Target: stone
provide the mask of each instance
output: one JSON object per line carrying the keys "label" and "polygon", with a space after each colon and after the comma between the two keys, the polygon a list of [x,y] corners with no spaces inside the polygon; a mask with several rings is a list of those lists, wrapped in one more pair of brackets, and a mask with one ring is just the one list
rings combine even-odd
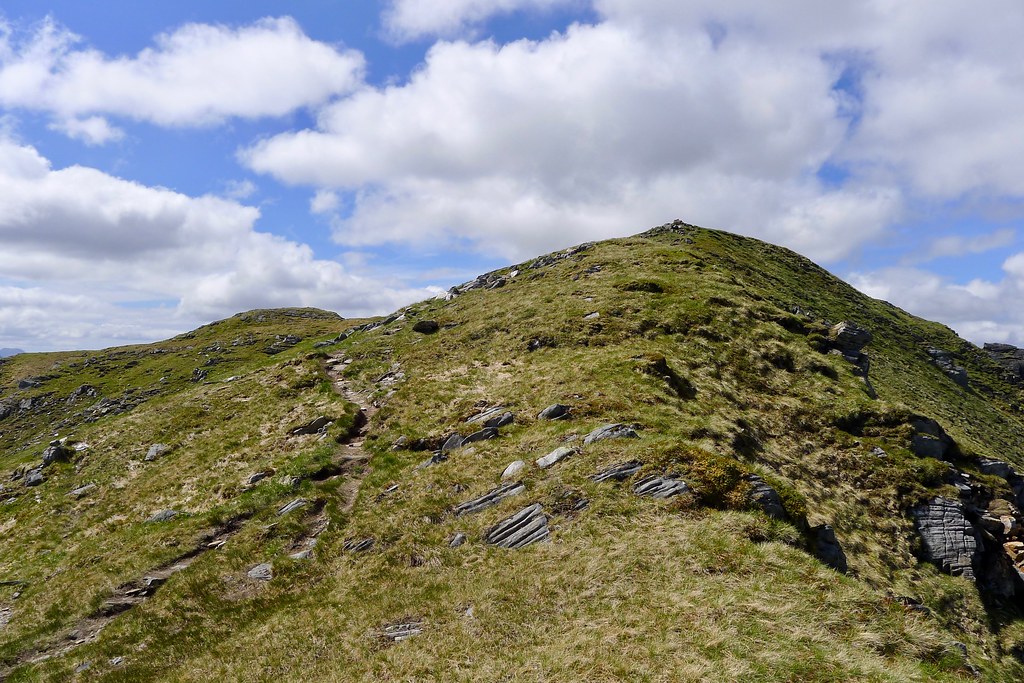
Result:
{"label": "stone", "polygon": [[750,490],[747,495],[747,501],[754,507],[761,510],[768,516],[775,519],[784,521],[788,519],[787,515],[778,492],[764,481],[761,477],[755,474],[748,474],[743,477],[750,485]]}
{"label": "stone", "polygon": [[1013,468],[1009,464],[1004,461],[985,458],[980,458],[978,465],[979,470],[983,473],[999,477],[1008,480],[1014,477],[1019,476]]}
{"label": "stone", "polygon": [[422,623],[416,622],[408,622],[410,623],[395,624],[384,627],[380,633],[381,637],[396,643],[421,634],[423,631]]}
{"label": "stone", "polygon": [[273,475],[276,471],[269,469],[251,474],[246,480],[246,486],[252,486],[261,481]]}
{"label": "stone", "polygon": [[442,463],[448,460],[450,457],[440,451],[435,453],[429,458],[418,464],[415,469],[419,470],[438,464]]}
{"label": "stone", "polygon": [[943,459],[950,454],[955,442],[947,435],[937,421],[929,418],[918,417],[911,420],[911,426],[915,432],[911,439],[910,450],[919,457],[928,457],[938,459]]}
{"label": "stone", "polygon": [[863,347],[870,343],[872,336],[871,332],[849,321],[844,321],[835,325],[830,329],[829,338],[838,349],[846,355],[858,355]]}
{"label": "stone", "polygon": [[982,348],[992,359],[1004,369],[1006,378],[1012,383],[1017,384],[1024,382],[1024,350],[1008,344],[986,343]]}
{"label": "stone", "polygon": [[78,487],[70,491],[67,495],[77,499],[77,498],[81,498],[87,495],[97,487],[94,483],[89,483]]}
{"label": "stone", "polygon": [[568,447],[562,446],[554,450],[548,454],[536,460],[536,465],[542,469],[550,467],[573,454],[577,452],[576,450]]}
{"label": "stone", "polygon": [[464,437],[457,433],[454,433],[446,439],[441,448],[441,453],[445,453],[458,448],[463,444]]}
{"label": "stone", "polygon": [[158,443],[150,446],[144,459],[146,461],[153,461],[163,456],[171,451],[171,447],[162,443]]}
{"label": "stone", "polygon": [[961,502],[940,497],[935,497],[926,503],[913,509],[911,513],[917,530],[921,538],[924,559],[934,563],[947,573],[976,580],[975,563],[978,558],[978,542],[976,529],[966,517],[964,508]]}
{"label": "stone", "polygon": [[498,436],[498,432],[496,428],[490,427],[485,427],[485,428],[471,434],[464,438],[460,444],[460,447],[475,442],[493,439]]}
{"label": "stone", "polygon": [[308,504],[308,500],[300,497],[295,499],[278,509],[277,516],[282,516],[288,513],[306,506]]}
{"label": "stone", "polygon": [[637,460],[632,460],[627,462],[621,463],[604,470],[591,475],[590,479],[596,482],[601,482],[609,480],[622,482],[636,474],[642,468],[642,463]]}
{"label": "stone", "polygon": [[342,549],[353,554],[370,550],[375,545],[375,539],[371,538],[365,538],[361,539],[351,539],[345,542]]}
{"label": "stone", "polygon": [[455,534],[449,542],[449,548],[457,548],[465,544],[467,540],[466,534],[460,532]]}
{"label": "stone", "polygon": [[584,445],[588,445],[602,440],[622,438],[639,438],[638,434],[630,427],[619,423],[610,423],[595,429],[586,436],[584,440]]}
{"label": "stone", "polygon": [[56,462],[65,462],[69,460],[73,452],[64,445],[65,444],[57,443],[48,446],[42,453],[42,464],[44,468]]}
{"label": "stone", "polygon": [[168,521],[181,514],[177,511],[172,509],[166,509],[157,512],[150,516],[146,521],[148,523],[155,523]]}
{"label": "stone", "polygon": [[490,528],[484,535],[485,543],[511,549],[518,549],[530,544],[548,539],[551,535],[547,524],[548,520],[540,503],[536,503],[521,510]]}
{"label": "stone", "polygon": [[826,565],[842,573],[846,573],[848,569],[847,558],[834,532],[833,527],[827,524],[811,527],[810,532],[814,548],[815,556]]}
{"label": "stone", "polygon": [[34,469],[27,472],[24,479],[24,486],[29,487],[33,487],[38,486],[44,483],[45,479],[41,471],[37,469]]}
{"label": "stone", "polygon": [[600,313],[595,311],[587,314],[583,316],[584,321],[585,320],[591,320],[600,318]]}
{"label": "stone", "polygon": [[466,420],[466,424],[481,424],[484,426],[494,426],[486,424],[495,418],[500,417],[506,410],[505,406],[497,405],[472,416]]}
{"label": "stone", "polygon": [[247,573],[248,577],[256,580],[269,581],[273,578],[273,574],[272,565],[269,563],[261,563],[251,568]]}
{"label": "stone", "polygon": [[545,420],[552,420],[567,419],[569,416],[570,408],[565,405],[556,403],[549,406],[543,410],[538,415],[538,419]]}
{"label": "stone", "polygon": [[514,478],[526,467],[526,463],[522,460],[516,460],[509,464],[502,473],[501,478],[502,480]]}
{"label": "stone", "polygon": [[439,324],[435,321],[431,320],[422,320],[415,323],[412,328],[414,332],[425,334],[435,334],[440,328]]}
{"label": "stone", "polygon": [[481,496],[462,503],[458,505],[453,509],[456,516],[460,516],[480,511],[496,505],[506,498],[514,496],[525,491],[525,486],[520,482],[503,484],[489,491],[485,494]]}
{"label": "stone", "polygon": [[97,388],[89,384],[82,384],[73,391],[69,396],[68,402],[74,402],[83,398],[95,398],[98,394]]}
{"label": "stone", "polygon": [[291,435],[308,435],[315,434],[324,429],[333,422],[330,418],[321,415],[302,425],[291,430]]}
{"label": "stone", "polygon": [[690,488],[684,481],[671,477],[649,476],[637,482],[633,485],[633,490],[636,495],[645,496],[649,496],[658,499],[664,499],[689,492]]}
{"label": "stone", "polygon": [[312,559],[313,553],[313,548],[309,548],[289,555],[289,558],[295,560],[299,561]]}

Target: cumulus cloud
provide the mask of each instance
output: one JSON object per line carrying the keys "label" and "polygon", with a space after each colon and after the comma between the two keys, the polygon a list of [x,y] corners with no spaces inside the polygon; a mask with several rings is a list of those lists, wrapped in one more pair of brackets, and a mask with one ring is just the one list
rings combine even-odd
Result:
{"label": "cumulus cloud", "polygon": [[362,54],[309,39],[292,18],[268,18],[246,26],[234,28],[220,25],[186,24],[172,32],[156,36],[155,45],[132,56],[111,57],[81,44],[80,38],[48,18],[30,35],[21,39],[9,24],[0,23],[0,105],[49,112],[55,116],[55,127],[94,144],[116,138],[116,130],[105,121],[104,115],[120,116],[167,126],[209,125],[233,117],[250,118],[280,116],[301,107],[318,105],[337,95],[348,92],[361,85],[364,62]]}
{"label": "cumulus cloud", "polygon": [[903,260],[907,263],[918,263],[941,258],[983,253],[1012,245],[1016,238],[1016,230],[1006,228],[978,235],[948,235],[936,238],[930,243],[922,253],[911,253]]}
{"label": "cumulus cloud", "polygon": [[61,132],[69,137],[80,141],[91,146],[97,146],[123,138],[124,132],[120,129],[110,124],[105,118],[98,116],[92,116],[82,119],[70,118],[50,123],[49,129]]}
{"label": "cumulus cloud", "polygon": [[579,0],[433,0],[429,3],[418,0],[393,0],[383,14],[384,25],[391,35],[400,40],[409,40],[427,36],[450,36],[464,32],[469,28],[493,16],[520,10],[549,10],[555,7],[584,4]]}
{"label": "cumulus cloud", "polygon": [[[32,147],[6,139],[0,139],[0,228],[0,327],[5,333],[4,344],[27,348],[89,346],[145,339],[170,328],[179,332],[198,323],[253,307],[307,305],[327,308],[351,315],[379,314],[433,293],[394,281],[369,279],[352,274],[337,262],[317,259],[308,246],[254,230],[260,211],[235,201],[212,196],[193,197],[162,188],[150,187],[80,166],[56,169]],[[162,308],[153,308],[152,301],[163,302]]]}

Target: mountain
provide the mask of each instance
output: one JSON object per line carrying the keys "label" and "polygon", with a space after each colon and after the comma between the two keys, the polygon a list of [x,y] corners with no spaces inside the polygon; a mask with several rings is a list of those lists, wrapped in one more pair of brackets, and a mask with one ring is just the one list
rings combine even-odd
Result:
{"label": "mountain", "polygon": [[24,352],[23,350],[15,348],[8,348],[0,348],[0,358],[3,358],[16,355]]}
{"label": "mountain", "polygon": [[1017,681],[1024,677],[1024,549],[1018,505],[1024,502],[1024,404],[1012,348],[978,349],[948,329],[863,295],[798,254],[760,241],[675,222],[629,238],[582,245],[491,273],[384,318],[351,321],[312,308],[251,311],[161,343],[85,353],[23,354],[0,363],[0,676],[12,681],[360,680],[935,681]]}

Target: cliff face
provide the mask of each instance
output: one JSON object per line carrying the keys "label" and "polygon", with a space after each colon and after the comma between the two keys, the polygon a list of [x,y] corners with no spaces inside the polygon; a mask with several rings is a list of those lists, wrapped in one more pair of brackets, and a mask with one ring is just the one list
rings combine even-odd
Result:
{"label": "cliff face", "polygon": [[488,274],[385,318],[358,322],[307,309],[250,312],[155,345],[84,354],[25,354],[0,364],[0,528],[0,656],[10,680],[196,680],[301,680],[959,680],[979,672],[987,680],[1017,680],[1023,675],[1024,521],[1024,428],[1020,390],[1003,363],[949,331],[861,294],[788,249],[675,222],[632,238],[579,246]]}

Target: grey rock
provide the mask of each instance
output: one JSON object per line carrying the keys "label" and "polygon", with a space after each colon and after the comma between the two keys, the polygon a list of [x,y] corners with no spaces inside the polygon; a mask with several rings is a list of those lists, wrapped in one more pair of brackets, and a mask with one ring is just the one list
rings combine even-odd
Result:
{"label": "grey rock", "polygon": [[576,450],[568,447],[562,446],[554,450],[548,454],[536,460],[536,465],[542,469],[550,467],[577,452]]}
{"label": "grey rock", "polygon": [[550,532],[547,524],[548,520],[540,503],[536,503],[521,510],[490,528],[484,535],[485,543],[513,549],[521,548],[527,545],[544,540],[550,537]]}
{"label": "grey rock", "polygon": [[23,390],[26,389],[36,388],[40,387],[42,383],[39,378],[26,378],[18,381],[18,388]]}
{"label": "grey rock", "polygon": [[958,501],[937,497],[924,504],[915,508],[911,512],[917,530],[921,538],[924,558],[938,565],[943,571],[955,575],[961,575],[972,580],[976,579],[974,564],[978,558],[978,546],[977,531],[966,517],[963,505]]}
{"label": "grey rock", "polygon": [[583,316],[584,321],[585,320],[590,320],[597,319],[600,317],[600,313],[595,311],[587,314]]}
{"label": "grey rock", "polygon": [[435,453],[429,458],[418,464],[415,469],[419,470],[438,464],[442,463],[448,460],[449,456],[440,451]]}
{"label": "grey rock", "polygon": [[265,470],[251,474],[246,480],[246,486],[252,486],[261,481],[273,475],[275,473],[271,470]]}
{"label": "grey rock", "polygon": [[95,398],[98,394],[97,388],[89,384],[82,384],[73,391],[69,396],[68,401],[73,402],[83,398]]}
{"label": "grey rock", "polygon": [[321,415],[307,423],[291,430],[291,435],[306,435],[315,434],[326,428],[333,421],[329,418]]}
{"label": "grey rock", "polygon": [[415,323],[412,328],[414,332],[425,334],[435,334],[440,328],[439,324],[435,321],[431,320],[422,320]]}
{"label": "grey rock", "polygon": [[300,497],[295,499],[281,507],[277,512],[278,517],[293,511],[304,507],[308,504],[308,500]]}
{"label": "grey rock", "polygon": [[248,577],[256,580],[269,581],[273,578],[273,571],[271,563],[261,563],[251,568],[247,573]]}
{"label": "grey rock", "polygon": [[526,463],[522,460],[516,460],[509,464],[502,473],[501,478],[502,480],[514,478],[516,476],[526,467]]}
{"label": "grey rock", "polygon": [[549,406],[543,410],[538,415],[538,419],[547,420],[556,420],[568,418],[570,410],[568,406],[556,403]]}
{"label": "grey rock", "polygon": [[462,503],[458,505],[453,509],[456,516],[460,516],[480,511],[496,505],[506,498],[516,495],[525,491],[525,486],[520,482],[503,484],[489,491],[485,494],[481,496]]}
{"label": "grey rock", "polygon": [[123,656],[116,656],[109,660],[110,665],[116,667],[120,666],[124,663],[125,659]]}
{"label": "grey rock", "polygon": [[313,554],[313,550],[311,547],[306,549],[289,555],[289,558],[297,561],[308,560],[312,558]]}
{"label": "grey rock", "polygon": [[633,490],[636,495],[645,496],[649,496],[658,499],[664,499],[689,492],[690,488],[684,481],[671,477],[649,476],[637,482],[633,485]]}
{"label": "grey rock", "polygon": [[465,544],[467,540],[466,534],[460,532],[455,534],[449,542],[449,548],[457,548]]}
{"label": "grey rock", "polygon": [[150,446],[144,459],[146,461],[153,461],[163,456],[171,451],[171,447],[162,443],[158,443]]}
{"label": "grey rock", "polygon": [[983,473],[999,477],[1008,480],[1019,475],[1009,464],[1004,461],[992,459],[982,458],[979,462],[979,470]]}
{"label": "grey rock", "polygon": [[462,446],[475,442],[493,439],[498,436],[498,432],[496,428],[490,427],[485,427],[485,428],[471,434],[464,438],[460,444]]}
{"label": "grey rock", "polygon": [[910,447],[912,452],[919,457],[928,457],[938,459],[944,459],[950,452],[954,445],[954,441],[949,437],[938,423],[933,419],[917,417],[910,422],[915,433],[913,434]]}
{"label": "grey rock", "polygon": [[880,458],[884,458],[888,456],[887,452],[879,446],[876,446],[871,449],[870,454]]}
{"label": "grey rock", "polygon": [[422,634],[423,630],[422,622],[410,622],[408,623],[395,624],[384,627],[380,633],[381,637],[396,643],[418,635]]}
{"label": "grey rock", "polygon": [[44,468],[56,462],[64,462],[68,461],[74,452],[61,443],[56,443],[48,446],[42,453],[42,464]]}
{"label": "grey rock", "polygon": [[842,351],[846,355],[855,355],[860,354],[862,348],[871,342],[872,336],[870,331],[849,321],[844,321],[835,325],[830,329],[829,336],[835,347]]}
{"label": "grey rock", "polygon": [[466,423],[471,424],[480,424],[484,426],[492,426],[486,423],[497,417],[499,417],[506,411],[506,407],[502,405],[497,405],[472,416],[466,420]]}
{"label": "grey rock", "polygon": [[45,479],[41,471],[37,469],[34,469],[27,472],[24,479],[24,486],[29,487],[33,487],[38,486],[44,483]]}
{"label": "grey rock", "polygon": [[464,438],[459,433],[454,433],[445,441],[441,448],[441,453],[445,453],[458,448],[463,444]]}
{"label": "grey rock", "polygon": [[969,379],[967,371],[962,367],[955,364],[955,356],[952,352],[934,347],[929,347],[927,351],[933,363],[942,370],[957,384],[965,388],[969,387]]}
{"label": "grey rock", "polygon": [[586,436],[584,440],[584,445],[588,445],[602,440],[622,438],[639,438],[638,434],[630,427],[619,423],[611,423],[595,429]]}
{"label": "grey rock", "polygon": [[362,539],[351,539],[345,542],[343,546],[344,550],[353,554],[368,551],[375,545],[375,539],[371,538],[364,538]]}
{"label": "grey rock", "polygon": [[195,368],[192,373],[190,379],[191,382],[196,383],[202,382],[207,379],[208,375],[208,370],[201,368]]}
{"label": "grey rock", "polygon": [[177,511],[172,509],[166,509],[157,512],[150,516],[146,521],[148,523],[155,523],[168,521],[181,514]]}
{"label": "grey rock", "polygon": [[748,474],[743,477],[752,486],[746,498],[750,504],[772,518],[784,521],[788,519],[781,498],[776,490],[765,482],[761,477],[755,474]]}
{"label": "grey rock", "polygon": [[982,347],[988,355],[1005,370],[1005,377],[1014,384],[1024,383],[1024,350],[1008,344],[987,343]]}
{"label": "grey rock", "polygon": [[71,490],[67,495],[77,499],[77,498],[81,498],[87,495],[97,487],[94,483],[88,483]]}
{"label": "grey rock", "polygon": [[848,564],[846,556],[834,532],[833,527],[827,524],[823,524],[810,529],[811,538],[813,543],[815,556],[826,565],[844,574],[848,569]]}
{"label": "grey rock", "polygon": [[637,460],[632,460],[627,462],[621,463],[604,470],[596,473],[589,478],[596,482],[601,482],[609,480],[618,481],[624,481],[637,473],[642,468],[642,463]]}

